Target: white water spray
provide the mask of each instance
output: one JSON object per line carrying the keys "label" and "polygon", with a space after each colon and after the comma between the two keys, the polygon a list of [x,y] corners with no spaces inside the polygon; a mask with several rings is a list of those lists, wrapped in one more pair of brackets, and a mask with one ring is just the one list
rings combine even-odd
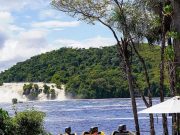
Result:
{"label": "white water spray", "polygon": [[[13,97],[18,99],[18,101],[20,101],[24,102],[29,100],[23,95],[23,88],[24,84],[30,84],[28,83],[4,83],[3,86],[0,86],[0,102],[12,102]],[[65,100],[66,98],[65,93],[64,86],[62,86],[62,89],[59,89],[55,87],[53,88],[55,91],[57,95],[57,98],[54,100]],[[48,100],[45,94],[43,93],[42,93],[38,95],[38,100],[43,101],[44,101]],[[44,83],[40,82],[36,83],[33,84],[37,84],[39,87],[41,90],[43,87]],[[55,84],[51,83],[47,83],[45,84],[52,88],[52,86],[55,86]]]}

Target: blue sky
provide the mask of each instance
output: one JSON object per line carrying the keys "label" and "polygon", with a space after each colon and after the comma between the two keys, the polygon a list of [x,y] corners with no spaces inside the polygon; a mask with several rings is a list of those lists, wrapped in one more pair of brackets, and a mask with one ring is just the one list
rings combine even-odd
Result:
{"label": "blue sky", "polygon": [[35,55],[63,47],[85,48],[94,47],[106,46],[115,44],[115,41],[110,31],[102,25],[98,23],[95,25],[90,25],[83,22],[78,21],[74,18],[72,18],[65,14],[54,9],[50,4],[51,0],[0,0],[0,46],[0,71],[7,69],[18,62],[23,61]]}

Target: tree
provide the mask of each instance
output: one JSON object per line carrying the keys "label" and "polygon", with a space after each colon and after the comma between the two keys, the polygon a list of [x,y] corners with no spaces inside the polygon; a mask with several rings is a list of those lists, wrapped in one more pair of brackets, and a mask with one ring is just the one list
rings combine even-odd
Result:
{"label": "tree", "polygon": [[25,95],[28,99],[32,100],[36,100],[38,97],[38,95],[42,92],[39,90],[39,86],[36,84],[31,83],[29,84],[24,84],[23,89],[23,95]]}
{"label": "tree", "polygon": [[36,84],[34,84],[34,88],[37,92],[39,90],[39,86]]}
{"label": "tree", "polygon": [[61,89],[62,82],[61,79],[60,74],[56,73],[52,76],[51,81],[53,83],[55,83],[57,88]]}
{"label": "tree", "polygon": [[[158,24],[154,22],[156,20],[156,16],[153,14],[149,12],[147,14],[147,12],[138,2],[136,3],[125,3],[124,10],[123,12],[124,16],[125,17],[120,16],[123,14],[118,10],[115,10],[115,20],[113,19],[115,25],[117,25],[116,27],[120,28],[122,33],[129,39],[131,43],[130,46],[133,50],[134,48],[134,53],[136,54],[140,61],[144,70],[145,82],[146,80],[148,92],[149,102],[147,102],[146,98],[145,98],[143,93],[140,91],[139,92],[146,106],[148,107],[152,106],[152,97],[151,86],[149,76],[145,62],[144,58],[141,56],[136,46],[140,45],[140,43],[139,42],[145,38],[149,39],[150,34],[149,34],[152,29],[158,26]],[[154,121],[153,114],[150,114],[150,129],[151,135],[153,135],[155,134],[154,125]],[[133,79],[134,86],[135,84],[137,88],[140,89],[137,84],[135,79]]]}
{"label": "tree", "polygon": [[50,91],[50,87],[48,85],[44,84],[43,87],[44,87],[43,92],[43,93],[47,95],[48,99],[49,97]]}
{"label": "tree", "polygon": [[[158,1],[154,0],[140,0],[144,2],[145,2],[148,8],[160,17],[161,27],[159,27],[159,32],[156,34],[161,36],[160,41],[161,39],[161,55],[160,74],[160,101],[163,102],[164,100],[164,78],[165,66],[165,62],[167,62],[168,71],[169,77],[171,96],[175,96],[178,92],[179,86],[180,86],[178,82],[179,74],[179,69],[178,69],[180,56],[179,53],[179,42],[180,44],[179,36],[180,26],[178,22],[180,19],[179,13],[180,9],[180,3],[176,0],[162,0]],[[163,122],[164,134],[168,134],[167,123],[167,118],[164,113],[163,116]],[[176,116],[173,115],[173,121],[176,122]],[[179,134],[174,129],[173,134]],[[167,43],[167,47],[166,48],[165,43]],[[172,44],[172,40],[173,38],[173,42]],[[166,55],[166,60],[165,58]]]}
{"label": "tree", "polygon": [[[126,6],[127,2],[123,2],[123,1],[119,2],[118,0],[108,1],[109,0],[93,1],[82,1],[78,0],[76,1],[54,0],[52,3],[57,9],[70,15],[70,16],[79,18],[81,20],[85,21],[89,23],[94,24],[95,20],[101,23],[111,30],[117,42],[117,49],[119,53],[119,57],[123,59],[123,65],[125,66],[125,70],[128,82],[130,95],[132,100],[132,104],[136,129],[137,134],[140,134],[139,128],[137,110],[136,105],[135,94],[134,96],[135,91],[134,90],[132,70],[130,58],[131,58],[131,45],[135,42],[132,40],[130,28],[133,28],[129,25],[128,18],[130,16],[126,16],[128,12],[127,7],[129,6]],[[109,10],[115,10],[119,13],[112,17],[112,15]],[[120,39],[117,33],[120,29],[123,35]],[[117,21],[113,19],[115,18],[113,17],[120,19],[120,25],[116,25]],[[152,103],[151,99],[150,100]]]}
{"label": "tree", "polygon": [[[174,55],[174,61],[172,61],[173,68],[172,72],[174,72],[171,77],[173,81],[172,82],[172,90],[174,91],[174,95],[180,95],[180,52],[179,54],[180,50],[180,23],[179,25],[180,17],[180,2],[177,0],[173,0],[171,6],[172,4],[173,10],[172,19],[172,23],[171,25],[173,30],[174,28],[175,36],[173,41]],[[175,115],[173,116],[174,126],[175,124],[176,123],[180,123],[180,117]],[[180,130],[175,127],[174,128],[174,134],[180,134]]]}

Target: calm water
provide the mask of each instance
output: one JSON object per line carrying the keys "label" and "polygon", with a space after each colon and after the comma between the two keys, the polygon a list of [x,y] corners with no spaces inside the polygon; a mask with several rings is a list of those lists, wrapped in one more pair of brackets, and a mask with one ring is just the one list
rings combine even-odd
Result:
{"label": "calm water", "polygon": [[[58,135],[58,133],[63,133],[65,127],[71,126],[72,130],[80,135],[84,131],[88,131],[90,127],[94,126],[98,126],[100,131],[105,131],[106,135],[110,135],[113,131],[117,129],[118,125],[122,124],[126,124],[129,130],[134,130],[134,126],[133,117],[131,109],[131,103],[130,99],[98,99],[94,100],[76,100],[54,101],[44,101],[42,102],[38,101],[32,102],[28,102],[17,105],[18,111],[24,110],[24,109],[33,107],[46,113],[45,126],[46,130],[50,132],[54,135]],[[141,131],[143,131],[142,135],[149,135],[149,123],[148,116],[143,114],[139,114],[140,127]],[[158,120],[156,116],[155,118],[156,135],[162,135],[162,129],[161,118],[162,117],[158,116]],[[9,103],[0,103],[0,107],[9,111],[11,115],[13,114],[12,105]],[[139,98],[137,101],[138,111],[145,108],[144,103]],[[154,102],[157,103],[159,102],[159,99],[155,99]],[[170,117],[168,120],[170,125],[171,120]]]}

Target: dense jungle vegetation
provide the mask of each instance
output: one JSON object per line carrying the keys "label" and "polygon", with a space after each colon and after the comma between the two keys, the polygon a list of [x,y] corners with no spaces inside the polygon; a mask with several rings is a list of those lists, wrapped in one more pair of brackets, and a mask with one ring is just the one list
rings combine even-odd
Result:
{"label": "dense jungle vegetation", "polygon": [[[74,98],[116,98],[120,97],[122,98],[129,97],[128,85],[126,81],[126,77],[122,67],[123,67],[120,63],[118,57],[116,46],[109,47],[84,49],[64,48],[36,56],[29,59],[24,62],[17,63],[16,65],[5,71],[0,74],[0,79],[4,82],[51,82],[56,83],[59,88],[61,84],[65,84],[66,88],[66,94]],[[138,48],[142,56],[145,58],[147,67],[150,74],[150,80],[152,84],[153,96],[158,96],[159,73],[160,55],[159,46],[140,45]],[[138,80],[138,85],[141,90],[145,92],[145,96],[147,92],[146,90],[147,88],[144,78],[143,69],[137,57],[133,55],[132,59],[133,67],[134,79]],[[168,81],[166,78],[166,91],[165,93],[167,97],[169,94],[167,87]]]}
{"label": "dense jungle vegetation", "polygon": [[26,110],[22,112],[14,112],[17,114],[14,116],[10,116],[6,110],[0,109],[0,134],[3,135],[41,135],[51,135],[50,133],[46,132],[43,123],[44,125],[44,121],[45,113],[31,109],[30,110]]}

